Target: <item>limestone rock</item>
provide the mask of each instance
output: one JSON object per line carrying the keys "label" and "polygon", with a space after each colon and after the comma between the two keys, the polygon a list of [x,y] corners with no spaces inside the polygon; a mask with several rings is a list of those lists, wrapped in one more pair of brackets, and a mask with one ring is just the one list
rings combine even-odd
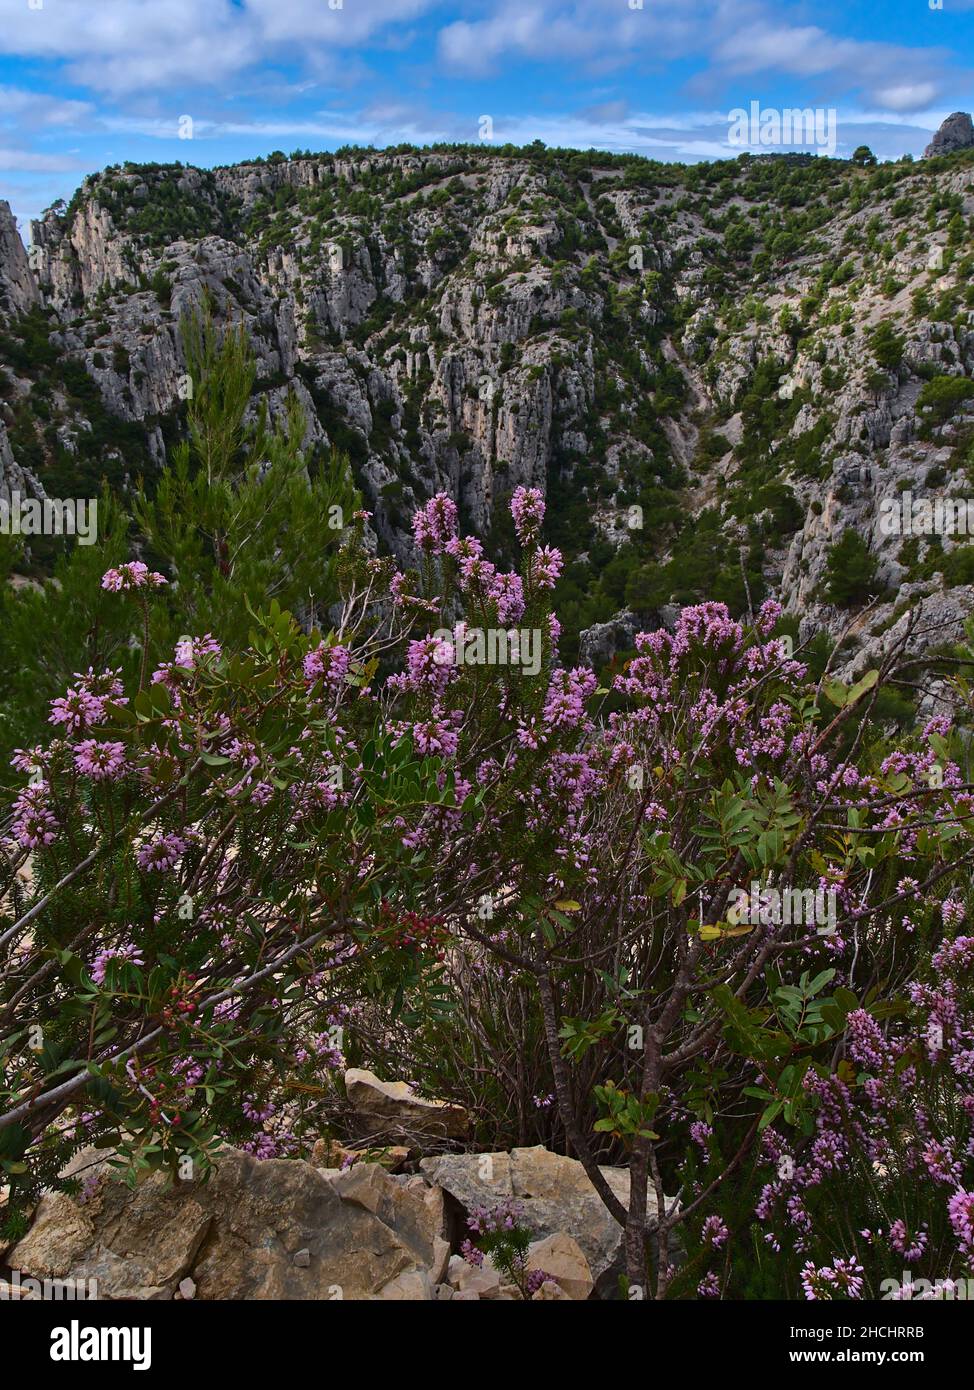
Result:
{"label": "limestone rock", "polygon": [[9,205],[6,201],[0,199],[0,308],[19,315],[24,313],[40,301],[39,291],[28,261],[28,256]]}
{"label": "limestone rock", "polygon": [[924,158],[947,154],[974,146],[974,123],[969,113],[956,112],[947,117],[924,152]]}
{"label": "limestone rock", "polygon": [[[104,1182],[83,1205],[61,1193],[43,1197],[32,1229],[7,1256],[8,1264],[31,1276],[97,1280],[99,1299],[170,1299],[191,1280],[199,1300],[299,1299],[312,1300],[430,1297],[435,1278],[445,1267],[448,1250],[440,1233],[443,1195],[406,1188],[374,1164],[339,1175],[347,1187],[347,1199],[314,1166],[299,1160],[258,1160],[232,1149],[222,1153],[209,1183],[169,1186],[161,1173],[145,1177],[133,1191],[119,1181]],[[399,1231],[385,1222],[379,1212],[399,1224]]]}
{"label": "limestone rock", "polygon": [[442,1140],[464,1138],[469,1130],[469,1117],[463,1107],[439,1100],[430,1100],[417,1095],[410,1085],[404,1081],[382,1082],[372,1072],[352,1067],[345,1074],[346,1093],[353,1108],[355,1122],[360,1132],[373,1142],[384,1137],[421,1136]]}
{"label": "limestone rock", "polygon": [[572,1301],[571,1296],[556,1282],[552,1280],[546,1280],[532,1296],[532,1301]]}
{"label": "limestone rock", "polygon": [[[539,1146],[485,1154],[450,1154],[422,1159],[419,1166],[424,1175],[452,1196],[467,1212],[478,1205],[490,1207],[512,1198],[521,1206],[524,1223],[537,1239],[564,1232],[571,1236],[581,1249],[599,1294],[613,1293],[624,1264],[623,1231],[605,1207],[579,1162]],[[600,1170],[623,1205],[628,1203],[629,1175],[626,1169],[604,1167]],[[648,1189],[648,1212],[651,1217],[657,1209],[653,1188]]]}
{"label": "limestone rock", "polygon": [[587,1260],[577,1241],[563,1232],[558,1232],[539,1241],[533,1242],[528,1251],[527,1264],[528,1270],[544,1270],[569,1298],[578,1301],[588,1299],[594,1290],[594,1282]]}

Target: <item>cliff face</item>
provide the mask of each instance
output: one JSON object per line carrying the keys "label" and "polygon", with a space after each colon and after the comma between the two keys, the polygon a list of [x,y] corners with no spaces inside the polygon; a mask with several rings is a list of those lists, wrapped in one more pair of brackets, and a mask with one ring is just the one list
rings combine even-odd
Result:
{"label": "cliff face", "polygon": [[29,265],[27,254],[8,203],[0,199],[0,313],[17,315],[25,312],[40,300],[37,285]]}
{"label": "cliff face", "polygon": [[[34,310],[59,361],[81,364],[109,418],[139,426],[150,457],[160,461],[183,370],[178,320],[206,296],[219,316],[244,320],[259,358],[259,388],[276,411],[293,390],[306,406],[308,449],[334,445],[349,453],[381,539],[408,562],[410,510],[440,488],[456,497],[466,523],[504,547],[506,498],[519,482],[548,489],[553,534],[571,561],[566,603],[580,622],[607,622],[624,608],[643,615],[707,594],[779,593],[806,635],[820,628],[843,633],[862,600],[830,591],[830,553],[850,528],[866,541],[886,603],[862,619],[847,662],[852,671],[899,618],[894,590],[905,584],[913,606],[927,604],[949,638],[970,606],[963,537],[907,542],[882,530],[884,499],[964,487],[974,418],[962,390],[926,411],[930,378],[967,378],[974,368],[971,219],[974,214],[974,161],[964,154],[872,169],[806,158],[745,159],[685,169],[612,156],[464,148],[400,153],[293,157],[209,172],[175,166],[126,166],[89,178],[70,205],[33,224],[32,272],[0,203],[0,288],[10,322]],[[88,422],[75,400],[53,387],[57,438],[45,427],[47,459],[63,466]],[[19,441],[29,438],[28,372],[14,363],[5,368],[8,423]]]}

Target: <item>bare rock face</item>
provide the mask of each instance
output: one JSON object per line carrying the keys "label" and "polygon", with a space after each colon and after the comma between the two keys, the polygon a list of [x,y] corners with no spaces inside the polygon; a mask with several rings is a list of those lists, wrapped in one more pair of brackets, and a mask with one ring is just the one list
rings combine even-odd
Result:
{"label": "bare rock face", "polygon": [[421,1098],[405,1081],[383,1082],[372,1073],[362,1069],[352,1068],[345,1072],[346,1093],[353,1107],[355,1128],[372,1143],[419,1136],[443,1140],[464,1138],[469,1130],[469,1117],[463,1107],[438,1100]]}
{"label": "bare rock face", "polygon": [[955,112],[944,121],[935,135],[933,140],[924,150],[924,158],[947,154],[974,146],[974,123],[969,113]]}
{"label": "bare rock face", "polygon": [[[507,1199],[515,1200],[521,1207],[522,1219],[539,1241],[567,1232],[579,1248],[600,1294],[610,1295],[623,1268],[623,1230],[606,1209],[579,1162],[539,1146],[495,1153],[447,1155],[423,1159],[419,1166],[426,1177],[449,1193],[467,1212],[478,1206],[494,1207]],[[626,1169],[603,1167],[601,1171],[624,1206],[628,1202],[629,1175]],[[657,1209],[653,1190],[648,1191],[648,1213],[651,1217]],[[558,1246],[558,1258],[568,1260],[570,1251]],[[547,1268],[541,1259],[537,1267]]]}
{"label": "bare rock face", "polygon": [[23,314],[39,301],[39,292],[30,268],[26,250],[20,236],[9,205],[6,201],[0,199],[0,310],[15,314]]}
{"label": "bare rock face", "polygon": [[259,1160],[230,1149],[221,1158],[209,1182],[169,1185],[162,1174],[149,1175],[133,1191],[102,1169],[99,1185],[83,1203],[59,1192],[43,1197],[30,1232],[5,1256],[8,1266],[32,1277],[96,1282],[98,1299],[169,1300],[192,1283],[195,1300],[212,1300],[432,1298],[435,1281],[445,1270],[450,1250],[442,1236],[442,1196],[418,1179],[418,1188],[399,1183],[374,1164],[349,1171],[336,1184],[308,1163],[297,1160]]}
{"label": "bare rock face", "polygon": [[43,499],[45,495],[43,488],[33,474],[19,465],[13,455],[6,428],[0,419],[0,502],[11,503],[12,499],[18,495],[22,498],[33,497]]}
{"label": "bare rock face", "polygon": [[634,645],[636,634],[641,631],[654,631],[658,624],[650,620],[642,620],[633,612],[625,610],[606,622],[595,624],[581,632],[579,641],[581,660],[597,671],[610,662],[619,652],[627,650]]}

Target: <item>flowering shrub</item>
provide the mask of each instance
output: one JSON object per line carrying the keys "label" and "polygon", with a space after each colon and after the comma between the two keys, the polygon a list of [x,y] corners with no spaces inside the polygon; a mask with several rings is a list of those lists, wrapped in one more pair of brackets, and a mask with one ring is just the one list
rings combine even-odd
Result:
{"label": "flowering shrub", "polygon": [[487,1256],[495,1269],[520,1291],[523,1298],[529,1299],[539,1290],[549,1277],[543,1269],[528,1269],[528,1251],[533,1236],[523,1223],[523,1214],[519,1203],[508,1200],[492,1208],[476,1207],[467,1219],[467,1226],[476,1240],[466,1239],[461,1248],[464,1259],[475,1268],[482,1268]]}
{"label": "flowering shrub", "polygon": [[[0,1160],[13,1186],[12,1220],[83,1142],[111,1144],[128,1168],[206,1166],[227,1139],[261,1156],[300,1153],[334,1115],[344,1063],[390,1068],[474,1109],[483,1144],[530,1137],[570,1148],[625,1231],[629,1293],[713,1296],[732,1291],[733,1254],[759,1225],[765,1252],[789,1251],[793,1292],[860,1294],[873,1235],[843,1242],[814,1213],[831,1209],[855,1159],[877,1175],[869,1231],[899,1249],[970,1261],[968,1044],[960,896],[969,873],[971,804],[942,721],[931,722],[911,746],[879,753],[866,740],[869,707],[898,656],[851,688],[810,682],[800,656],[775,634],[781,610],[769,601],[748,626],[714,602],[683,610],[673,630],[639,634],[635,659],[605,688],[588,668],[561,668],[550,596],[562,559],[541,543],[544,503],[537,490],[518,489],[511,506],[524,557],[519,573],[499,573],[441,494],[414,518],[422,574],[400,573],[352,540],[339,566],[343,608],[332,632],[305,632],[273,603],[243,649],[223,650],[219,633],[182,638],[169,661],[127,682],[113,670],[84,672],[52,706],[53,739],[16,757],[26,781],[13,806],[4,879]],[[138,565],[116,566],[108,585],[146,628],[163,587]],[[605,1161],[629,1164],[631,1199],[624,1205],[599,1171]],[[538,662],[522,661],[510,633],[537,635]],[[944,1031],[916,1055],[916,1020]],[[911,1195],[924,1174],[924,1215]]]}

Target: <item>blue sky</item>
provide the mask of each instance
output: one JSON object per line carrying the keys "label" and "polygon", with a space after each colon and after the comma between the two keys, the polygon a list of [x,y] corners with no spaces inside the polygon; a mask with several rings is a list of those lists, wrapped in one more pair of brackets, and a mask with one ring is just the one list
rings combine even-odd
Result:
{"label": "blue sky", "polygon": [[[839,155],[867,142],[881,158],[920,152],[946,113],[974,109],[974,0],[830,0],[793,4],[783,0],[0,0],[0,196],[9,200],[26,234],[28,220],[58,197],[69,197],[85,173],[119,161],[177,160],[200,165],[227,163],[279,149],[329,150],[345,144],[478,140],[482,116],[491,116],[495,140],[636,151],[660,159],[699,160],[739,153],[728,145],[728,112],[757,100],[765,107],[826,107],[837,111]],[[191,117],[192,140],[178,138],[183,117]]]}

